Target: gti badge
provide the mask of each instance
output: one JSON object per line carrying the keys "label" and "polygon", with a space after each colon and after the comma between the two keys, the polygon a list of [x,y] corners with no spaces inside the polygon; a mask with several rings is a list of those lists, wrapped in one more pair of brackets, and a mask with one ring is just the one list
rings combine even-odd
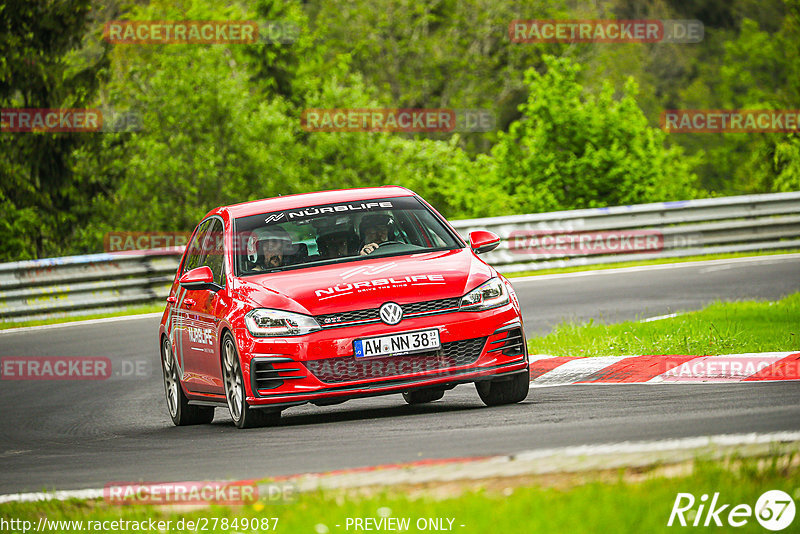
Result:
{"label": "gti badge", "polygon": [[401,321],[403,314],[402,308],[397,304],[393,302],[387,302],[382,305],[379,310],[379,316],[384,323],[388,325],[395,325]]}

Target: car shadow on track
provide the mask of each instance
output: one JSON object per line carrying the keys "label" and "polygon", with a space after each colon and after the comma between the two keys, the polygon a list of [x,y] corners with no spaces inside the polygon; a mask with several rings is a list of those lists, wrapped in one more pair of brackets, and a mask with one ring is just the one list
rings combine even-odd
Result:
{"label": "car shadow on track", "polygon": [[[398,404],[394,405],[370,406],[356,406],[357,400],[332,406],[317,407],[313,405],[306,405],[290,408],[283,412],[280,423],[272,428],[314,426],[325,424],[373,420],[396,418],[399,419],[420,418],[424,416],[445,416],[453,414],[483,413],[487,415],[507,409],[519,409],[519,405],[534,404],[529,400],[513,405],[488,408],[477,399],[465,398],[452,398],[448,400],[447,395],[443,400],[419,405],[407,405],[400,398]],[[218,409],[213,425],[231,425],[232,421],[226,412]]]}
{"label": "car shadow on track", "polygon": [[[486,407],[478,398],[473,390],[465,389],[460,391],[456,390],[445,395],[444,399],[425,404],[407,405],[399,395],[364,399],[355,399],[339,404],[319,407],[312,404],[306,404],[288,408],[284,411],[279,424],[265,428],[274,431],[283,428],[292,428],[313,427],[324,424],[396,419],[411,423],[416,418],[428,425],[432,424],[430,416],[443,419],[450,415],[465,414],[478,414],[490,418],[501,414],[508,410],[520,410],[520,406],[540,404],[541,398],[534,401],[531,396],[523,402],[508,406]],[[185,435],[203,434],[202,429],[211,429],[216,432],[236,431],[227,409],[218,407],[212,424],[177,428],[169,424],[159,430],[153,429],[152,433],[159,434],[167,431],[171,436],[174,431]]]}
{"label": "car shadow on track", "polygon": [[[300,407],[289,409],[284,412],[278,427],[314,426],[323,424],[392,418],[415,417],[423,415],[439,415],[480,410],[486,408],[478,403],[469,406],[463,403],[449,404],[445,401],[422,405],[406,405],[371,407],[344,407],[337,405],[335,410],[330,407]],[[218,412],[213,424],[233,424],[228,414]],[[304,408],[306,413],[300,412]]]}

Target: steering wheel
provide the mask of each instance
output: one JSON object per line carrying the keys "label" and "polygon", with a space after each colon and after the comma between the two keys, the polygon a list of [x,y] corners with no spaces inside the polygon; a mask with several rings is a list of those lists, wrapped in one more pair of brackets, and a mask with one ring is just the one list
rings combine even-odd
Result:
{"label": "steering wheel", "polygon": [[400,241],[394,240],[392,241],[386,241],[379,244],[378,243],[378,248],[380,248],[387,245],[398,244],[406,244]]}

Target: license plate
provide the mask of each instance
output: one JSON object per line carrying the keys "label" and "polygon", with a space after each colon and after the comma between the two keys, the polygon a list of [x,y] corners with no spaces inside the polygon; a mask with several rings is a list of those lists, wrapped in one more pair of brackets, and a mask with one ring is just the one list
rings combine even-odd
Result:
{"label": "license plate", "polygon": [[411,332],[382,336],[354,340],[354,350],[356,358],[366,358],[384,356],[397,356],[414,353],[438,350],[441,346],[438,329]]}

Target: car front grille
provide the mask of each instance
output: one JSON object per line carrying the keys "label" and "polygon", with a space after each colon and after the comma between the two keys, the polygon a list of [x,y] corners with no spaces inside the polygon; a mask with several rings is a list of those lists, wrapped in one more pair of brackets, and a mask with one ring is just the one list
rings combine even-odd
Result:
{"label": "car front grille", "polygon": [[[315,317],[319,324],[324,328],[343,326],[353,323],[380,322],[378,309],[363,309],[358,310],[319,315]],[[460,304],[461,297],[450,298],[412,303],[401,305],[404,317],[412,317],[420,315],[456,311]]]}
{"label": "car front grille", "polygon": [[459,308],[461,297],[457,297],[455,298],[443,299],[407,304],[401,306],[405,315],[410,315],[455,309]]}
{"label": "car front grille", "polygon": [[364,310],[347,311],[347,312],[319,315],[315,317],[319,324],[323,327],[337,326],[341,323],[348,323],[374,320],[375,321],[379,320],[378,309],[362,309]]}
{"label": "car front grille", "polygon": [[475,338],[445,343],[436,351],[400,356],[392,356],[383,358],[357,359],[353,356],[348,357],[311,360],[304,362],[308,370],[322,382],[331,383],[340,383],[375,378],[380,378],[421,373],[474,364],[478,360],[486,342],[486,337]]}

